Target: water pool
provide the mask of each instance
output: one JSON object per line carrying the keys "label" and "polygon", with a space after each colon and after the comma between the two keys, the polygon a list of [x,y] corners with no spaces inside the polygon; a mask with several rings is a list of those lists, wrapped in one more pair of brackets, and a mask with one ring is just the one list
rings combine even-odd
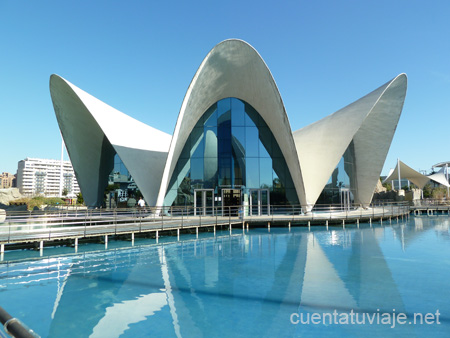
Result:
{"label": "water pool", "polygon": [[[79,245],[77,254],[71,247],[45,248],[41,257],[39,251],[6,251],[0,264],[0,305],[43,337],[215,337],[251,337],[384,336],[448,336],[450,331],[450,241],[448,216],[413,217],[409,221],[378,224],[341,227],[282,228],[239,230],[200,234],[198,239],[193,235],[182,235],[178,243],[174,237],[162,237],[157,245],[154,239],[136,239],[134,243],[123,241],[110,241],[108,250],[101,244]],[[415,318],[417,323],[409,324]]]}

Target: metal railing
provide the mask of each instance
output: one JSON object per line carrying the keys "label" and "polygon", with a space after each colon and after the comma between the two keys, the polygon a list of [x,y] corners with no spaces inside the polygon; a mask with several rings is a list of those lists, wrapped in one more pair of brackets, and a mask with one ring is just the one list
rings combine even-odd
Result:
{"label": "metal railing", "polygon": [[39,335],[38,335],[27,327],[18,319],[11,316],[7,311],[0,307],[0,321],[3,326],[5,333],[12,337],[19,338],[39,338]]}
{"label": "metal railing", "polygon": [[246,206],[186,207],[150,207],[127,209],[99,209],[17,212],[8,213],[4,224],[0,224],[0,244],[19,242],[32,242],[74,238],[80,238],[107,235],[114,235],[179,229],[238,224],[244,222],[281,222],[285,221],[300,222],[326,220],[374,219],[378,218],[395,217],[400,215],[409,214],[409,203],[381,203],[372,205],[366,208],[355,206],[343,209],[338,205],[332,205],[316,206],[313,212],[304,214],[300,205],[260,205],[259,208]]}

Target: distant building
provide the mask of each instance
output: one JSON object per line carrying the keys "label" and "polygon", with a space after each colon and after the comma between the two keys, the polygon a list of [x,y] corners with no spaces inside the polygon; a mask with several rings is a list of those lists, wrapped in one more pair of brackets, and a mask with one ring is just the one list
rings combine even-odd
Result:
{"label": "distant building", "polygon": [[62,190],[67,192],[67,197],[75,197],[80,191],[74,172],[72,165],[70,161],[63,161],[63,171],[61,176],[61,161],[59,160],[42,159],[34,158],[27,158],[18,162],[17,181],[17,186],[22,194],[30,196],[39,195],[43,195],[47,197],[56,197],[61,196],[61,181],[62,183]]}
{"label": "distant building", "polygon": [[6,189],[11,188],[16,186],[16,175],[10,173],[4,172],[0,175],[0,188],[2,189]]}

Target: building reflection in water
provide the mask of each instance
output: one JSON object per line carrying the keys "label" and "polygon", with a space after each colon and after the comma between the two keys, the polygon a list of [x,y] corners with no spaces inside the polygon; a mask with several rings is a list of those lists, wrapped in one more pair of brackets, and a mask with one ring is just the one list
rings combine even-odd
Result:
{"label": "building reflection in water", "polygon": [[[443,300],[450,296],[448,288],[441,290],[439,296],[435,290],[445,285],[449,272],[442,272],[442,264],[450,265],[448,259],[434,265],[422,258],[424,247],[442,250],[429,257],[436,260],[442,255],[449,254],[449,220],[442,217],[416,217],[405,223],[393,223],[384,227],[378,225],[361,225],[360,229],[344,229],[330,227],[328,232],[324,227],[281,229],[252,229],[248,232],[237,232],[231,236],[206,234],[197,240],[187,236],[185,241],[155,245],[148,245],[153,240],[142,240],[136,247],[124,247],[106,251],[102,250],[42,259],[4,262],[0,267],[0,298],[10,311],[43,336],[58,337],[181,336],[227,336],[234,332],[244,336],[351,335],[417,336],[449,329],[448,319],[450,308]],[[338,313],[394,313],[435,312],[436,308],[442,313],[442,325],[438,327],[399,325],[393,330],[387,325],[294,325],[289,321],[293,312],[304,318],[311,314]],[[427,273],[439,272],[432,281],[420,272],[421,264],[425,264]]]}

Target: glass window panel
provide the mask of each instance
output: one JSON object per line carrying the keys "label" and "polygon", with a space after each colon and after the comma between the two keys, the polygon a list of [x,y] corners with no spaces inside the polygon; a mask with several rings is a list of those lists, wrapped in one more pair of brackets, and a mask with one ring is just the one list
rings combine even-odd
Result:
{"label": "glass window panel", "polygon": [[217,102],[217,106],[218,110],[217,112],[218,116],[218,123],[222,123],[227,120],[231,120],[231,100],[230,98],[226,98],[221,100]]}
{"label": "glass window panel", "polygon": [[260,157],[271,157],[270,155],[272,152],[272,141],[273,137],[271,131],[266,127],[260,127],[259,130],[259,140],[260,138],[259,153]]}
{"label": "glass window panel", "polygon": [[244,113],[245,113],[244,103],[241,101],[237,99],[233,98],[232,100],[231,98],[231,118],[232,126],[245,126],[245,117]]}
{"label": "glass window panel", "polygon": [[191,161],[191,185],[195,188],[201,188],[204,176],[203,173],[204,166],[203,163],[203,158],[192,158]]}
{"label": "glass window panel", "polygon": [[191,157],[201,157],[203,156],[204,146],[203,132],[203,128],[196,127],[192,130],[191,137]]}
{"label": "glass window panel", "polygon": [[241,186],[245,185],[245,181],[244,177],[245,173],[245,160],[242,156],[237,158],[233,158],[232,160],[233,164],[233,173],[234,183],[233,181],[234,186]]}
{"label": "glass window panel", "polygon": [[245,105],[245,112],[246,110],[245,119],[245,125],[250,127],[254,127],[258,126],[259,116],[259,115],[250,105],[246,104]]}
{"label": "glass window panel", "polygon": [[273,183],[273,189],[276,190],[284,189],[284,186],[282,182],[275,171],[275,170],[272,171]]}
{"label": "glass window panel", "polygon": [[245,157],[245,127],[232,127],[232,145],[233,153],[238,157]]}
{"label": "glass window panel", "polygon": [[246,133],[245,138],[246,144],[246,156],[249,157],[258,157],[259,151],[259,144],[258,129],[255,127],[246,127]]}
{"label": "glass window panel", "polygon": [[204,161],[204,188],[214,188],[217,184],[218,157],[214,157],[212,158],[205,158]]}
{"label": "glass window panel", "polygon": [[204,126],[208,127],[212,127],[217,126],[217,104],[215,104],[210,108],[209,108],[207,112],[205,114],[205,121]]}
{"label": "glass window panel", "polygon": [[222,186],[230,186],[231,184],[231,158],[229,157],[220,157],[219,160],[219,169],[218,167],[219,175],[219,185]]}
{"label": "glass window panel", "polygon": [[190,156],[190,138],[189,136],[182,151],[180,155],[180,158],[184,159],[188,159]]}
{"label": "glass window panel", "polygon": [[257,158],[246,158],[246,187],[249,188],[259,188],[259,159]]}
{"label": "glass window panel", "polygon": [[204,157],[207,158],[217,158],[218,143],[217,136],[217,128],[215,127],[205,127],[205,140]]}
{"label": "glass window panel", "polygon": [[259,162],[260,174],[260,188],[264,188],[271,189],[272,187],[273,182],[272,175],[273,170],[272,167],[272,159],[268,158],[260,158]]}

